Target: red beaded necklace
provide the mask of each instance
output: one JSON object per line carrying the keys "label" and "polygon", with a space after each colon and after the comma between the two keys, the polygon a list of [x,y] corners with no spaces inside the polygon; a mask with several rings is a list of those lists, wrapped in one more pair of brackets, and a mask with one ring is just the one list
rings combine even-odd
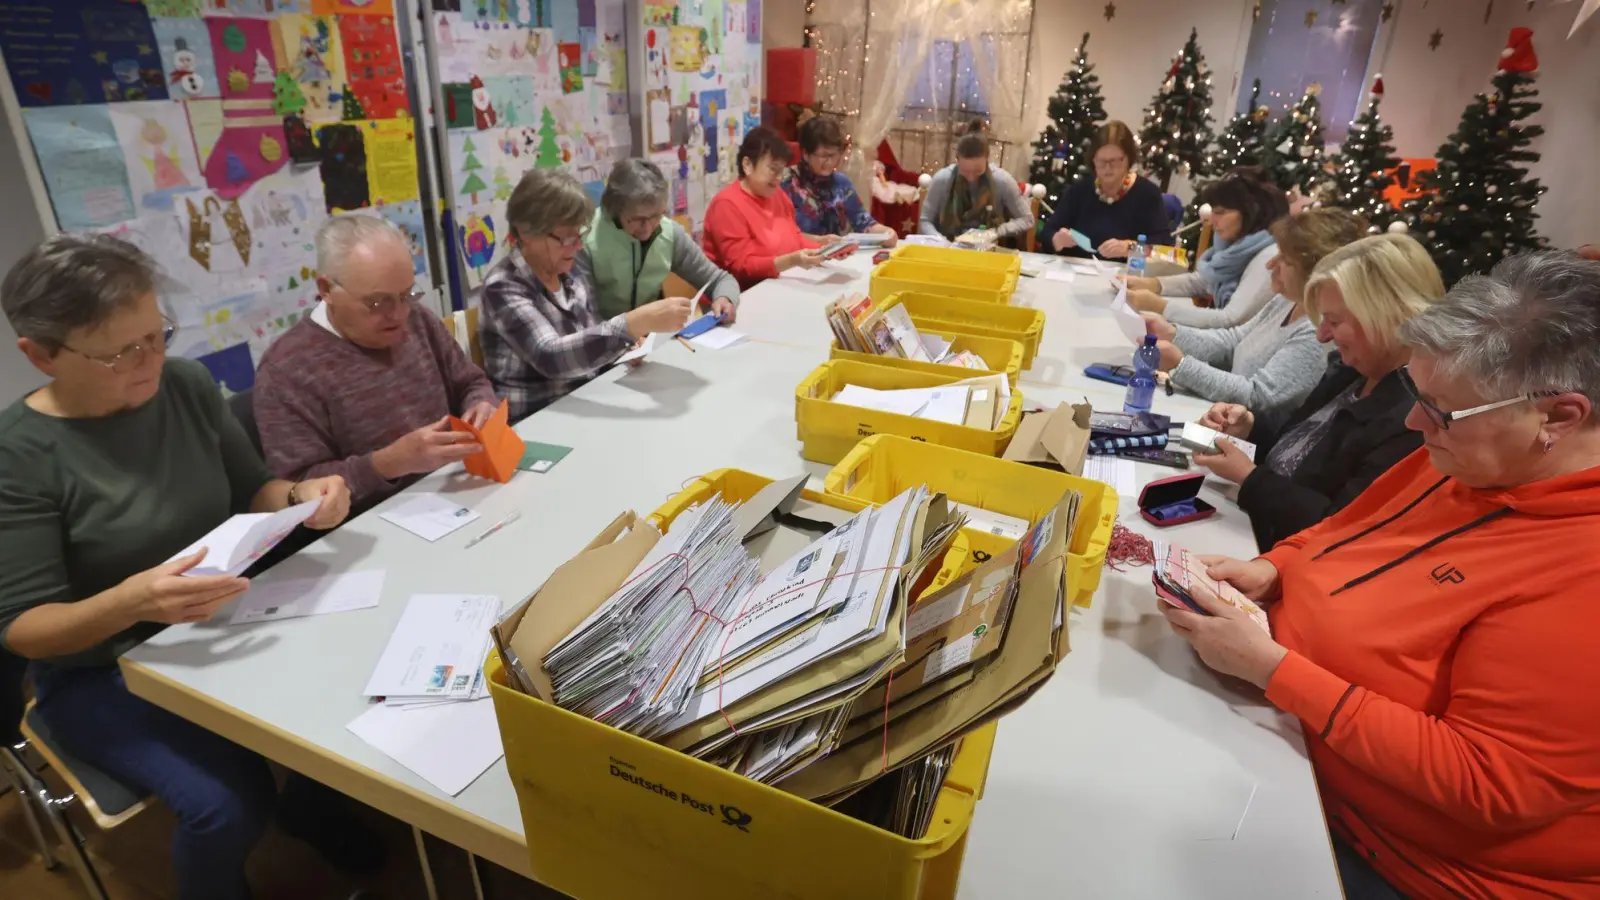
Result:
{"label": "red beaded necklace", "polygon": [[1096,179],[1095,184],[1097,197],[1104,203],[1109,204],[1115,203],[1124,197],[1134,184],[1135,174],[1131,169],[1123,180],[1114,196],[1105,196],[1100,180]]}

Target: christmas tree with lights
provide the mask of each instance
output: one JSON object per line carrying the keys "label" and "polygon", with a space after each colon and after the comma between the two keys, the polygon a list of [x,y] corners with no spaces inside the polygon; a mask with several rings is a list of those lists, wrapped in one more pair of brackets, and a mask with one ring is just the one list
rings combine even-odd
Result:
{"label": "christmas tree with lights", "polygon": [[1106,117],[1099,81],[1086,57],[1086,46],[1090,35],[1085,33],[1076,53],[1075,61],[1048,105],[1049,121],[1032,147],[1034,152],[1029,174],[1029,181],[1046,187],[1045,203],[1053,207],[1071,184],[1080,177],[1092,176],[1091,154],[1095,132]]}
{"label": "christmas tree with lights", "polygon": [[1174,172],[1185,177],[1204,174],[1206,148],[1212,142],[1211,91],[1211,74],[1197,43],[1197,33],[1193,28],[1188,41],[1173,59],[1165,80],[1146,111],[1139,137],[1144,170],[1157,179],[1163,191],[1167,191]]}
{"label": "christmas tree with lights", "polygon": [[1324,141],[1320,101],[1320,84],[1312,83],[1301,98],[1271,130],[1266,140],[1266,151],[1262,163],[1284,190],[1298,187],[1303,194],[1309,195],[1323,178],[1322,165],[1324,153]]}
{"label": "christmas tree with lights", "polygon": [[1261,86],[1260,79],[1253,81],[1250,100],[1246,109],[1232,118],[1224,130],[1218,137],[1207,158],[1206,169],[1209,173],[1220,175],[1240,166],[1260,165],[1264,155],[1264,139],[1270,117],[1270,110],[1259,102]]}
{"label": "christmas tree with lights", "polygon": [[1355,120],[1340,151],[1334,176],[1332,205],[1348,210],[1365,218],[1372,224],[1374,231],[1383,229],[1401,215],[1384,197],[1384,192],[1395,182],[1390,172],[1401,164],[1391,144],[1393,130],[1380,119],[1379,108],[1383,93],[1382,74],[1374,77],[1366,110]]}
{"label": "christmas tree with lights", "polygon": [[1535,205],[1545,189],[1537,179],[1529,177],[1525,166],[1541,158],[1529,148],[1544,128],[1523,123],[1541,108],[1533,84],[1538,66],[1529,28],[1513,28],[1488,92],[1478,94],[1464,111],[1456,132],[1437,150],[1438,167],[1421,176],[1422,195],[1407,204],[1411,230],[1429,250],[1449,286],[1468,274],[1486,272],[1507,256],[1544,247],[1535,230]]}

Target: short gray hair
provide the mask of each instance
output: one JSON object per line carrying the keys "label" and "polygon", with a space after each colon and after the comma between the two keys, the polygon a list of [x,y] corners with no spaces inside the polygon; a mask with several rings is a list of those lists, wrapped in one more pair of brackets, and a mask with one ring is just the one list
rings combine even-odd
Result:
{"label": "short gray hair", "polygon": [[15,333],[53,351],[61,349],[70,333],[78,329],[98,327],[155,289],[158,274],[154,261],[134,244],[106,235],[78,235],[62,233],[45,239],[15,263],[0,284],[0,306]]}
{"label": "short gray hair", "polygon": [[315,243],[318,271],[324,275],[333,275],[338,267],[358,246],[385,240],[392,240],[410,256],[410,241],[396,225],[378,216],[363,214],[347,214],[333,217],[324,222],[315,235]]}
{"label": "short gray hair", "polygon": [[590,224],[594,213],[594,205],[583,185],[567,170],[554,168],[536,169],[525,172],[513,191],[507,205],[507,216],[511,233],[520,237],[537,237],[551,234],[558,227],[584,228]]}
{"label": "short gray hair", "polygon": [[1447,377],[1466,378],[1486,400],[1506,399],[1534,391],[1555,390],[1583,393],[1600,412],[1600,262],[1585,260],[1570,252],[1547,251],[1519,255],[1501,261],[1489,274],[1464,277],[1442,298],[1401,327],[1401,341],[1438,359]]}
{"label": "short gray hair", "polygon": [[607,216],[619,219],[631,212],[648,204],[658,204],[665,210],[668,200],[668,182],[659,167],[645,159],[631,158],[618,162],[612,169],[601,199],[601,206]]}

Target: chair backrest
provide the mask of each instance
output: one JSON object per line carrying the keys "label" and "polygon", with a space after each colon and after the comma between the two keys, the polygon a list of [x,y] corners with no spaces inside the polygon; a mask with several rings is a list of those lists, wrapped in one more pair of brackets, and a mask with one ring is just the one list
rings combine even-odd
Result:
{"label": "chair backrest", "polygon": [[253,388],[229,396],[227,402],[231,413],[244,429],[251,442],[258,454],[265,458],[264,451],[253,407]]}
{"label": "chair backrest", "polygon": [[20,726],[25,707],[23,686],[28,660],[0,647],[0,744],[11,746],[20,740]]}
{"label": "chair backrest", "polygon": [[481,369],[484,360],[478,330],[479,318],[479,307],[469,307],[469,308],[452,312],[447,322],[457,343]]}
{"label": "chair backrest", "polygon": [[1163,203],[1169,219],[1171,229],[1175,231],[1181,226],[1184,214],[1184,204],[1176,195],[1169,193],[1163,193]]}

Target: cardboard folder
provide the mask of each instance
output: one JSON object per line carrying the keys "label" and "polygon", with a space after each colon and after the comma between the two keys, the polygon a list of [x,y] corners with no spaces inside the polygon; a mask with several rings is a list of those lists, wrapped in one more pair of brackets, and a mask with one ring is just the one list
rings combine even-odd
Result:
{"label": "cardboard folder", "polygon": [[456,416],[449,417],[452,431],[470,433],[484,450],[464,459],[465,469],[471,474],[504,483],[509,481],[516,470],[524,451],[525,443],[509,425],[508,401],[502,400],[495,412],[480,430]]}

